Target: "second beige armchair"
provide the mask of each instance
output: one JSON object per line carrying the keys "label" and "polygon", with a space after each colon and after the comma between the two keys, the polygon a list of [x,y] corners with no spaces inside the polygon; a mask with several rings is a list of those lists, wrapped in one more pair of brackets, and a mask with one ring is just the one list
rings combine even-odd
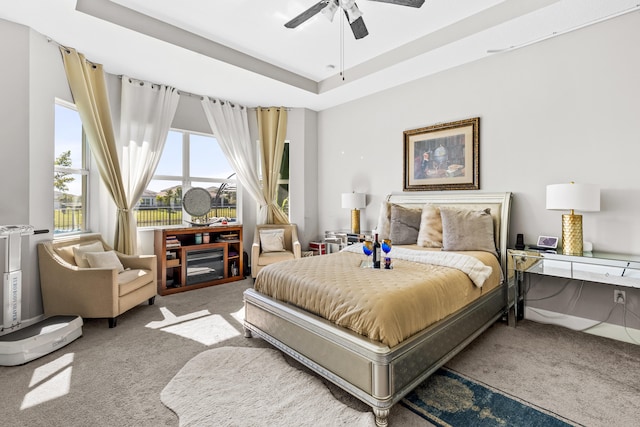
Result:
{"label": "second beige armchair", "polygon": [[257,225],[255,229],[254,238],[251,253],[251,274],[254,279],[261,269],[267,265],[282,261],[299,258],[301,257],[301,246],[298,237],[296,224],[264,224],[262,225]]}

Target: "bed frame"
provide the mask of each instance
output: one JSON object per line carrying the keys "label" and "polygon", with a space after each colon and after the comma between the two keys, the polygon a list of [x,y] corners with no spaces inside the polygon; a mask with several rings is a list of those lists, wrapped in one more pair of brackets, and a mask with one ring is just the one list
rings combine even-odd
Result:
{"label": "bed frame", "polygon": [[506,315],[511,325],[516,321],[513,315],[514,293],[506,277],[508,234],[512,193],[502,193],[445,194],[423,193],[395,193],[386,197],[389,202],[410,207],[420,206],[426,203],[475,209],[490,207],[494,222],[494,231],[504,278],[502,285],[488,292],[473,303],[404,341],[392,348],[345,329],[298,308],[266,296],[250,288],[244,292],[245,310],[245,337],[258,336],[372,407],[377,427],[387,426],[389,410],[392,406],[464,348],[497,320]]}

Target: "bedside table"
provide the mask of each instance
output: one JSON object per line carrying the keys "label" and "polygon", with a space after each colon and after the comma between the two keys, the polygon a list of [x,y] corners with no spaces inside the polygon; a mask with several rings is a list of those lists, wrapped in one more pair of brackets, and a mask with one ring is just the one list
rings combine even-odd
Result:
{"label": "bedside table", "polygon": [[373,238],[372,232],[368,231],[357,233],[353,233],[347,230],[333,230],[329,231],[325,231],[324,242],[327,246],[327,253],[333,253],[338,252],[345,247],[352,244],[362,242],[366,240],[372,240]]}
{"label": "bedside table", "polygon": [[530,274],[534,274],[594,282],[612,285],[616,287],[625,287],[640,288],[640,256],[634,255],[599,252],[585,253],[581,256],[562,254],[525,248],[524,250],[508,249],[508,274],[509,280],[515,280],[515,313],[518,320],[523,318],[525,305],[523,289],[527,287]]}

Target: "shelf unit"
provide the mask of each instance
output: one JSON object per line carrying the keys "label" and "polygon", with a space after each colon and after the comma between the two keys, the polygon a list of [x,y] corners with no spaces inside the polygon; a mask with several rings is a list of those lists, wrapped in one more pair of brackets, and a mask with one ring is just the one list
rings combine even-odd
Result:
{"label": "shelf unit", "polygon": [[165,295],[244,279],[243,252],[243,229],[241,225],[219,225],[221,226],[155,229],[154,234],[154,249],[157,259],[157,268],[158,278],[157,282],[158,294]]}

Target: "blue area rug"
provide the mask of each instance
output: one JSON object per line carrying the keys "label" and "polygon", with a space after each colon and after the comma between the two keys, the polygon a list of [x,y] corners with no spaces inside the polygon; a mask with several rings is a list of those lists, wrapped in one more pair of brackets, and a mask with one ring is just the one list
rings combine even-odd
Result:
{"label": "blue area rug", "polygon": [[401,401],[401,404],[438,427],[464,427],[468,426],[481,427],[515,426],[528,427],[560,427],[573,426],[555,415],[533,407],[526,402],[520,401],[497,390],[486,387],[446,369],[442,368],[417,387]]}

